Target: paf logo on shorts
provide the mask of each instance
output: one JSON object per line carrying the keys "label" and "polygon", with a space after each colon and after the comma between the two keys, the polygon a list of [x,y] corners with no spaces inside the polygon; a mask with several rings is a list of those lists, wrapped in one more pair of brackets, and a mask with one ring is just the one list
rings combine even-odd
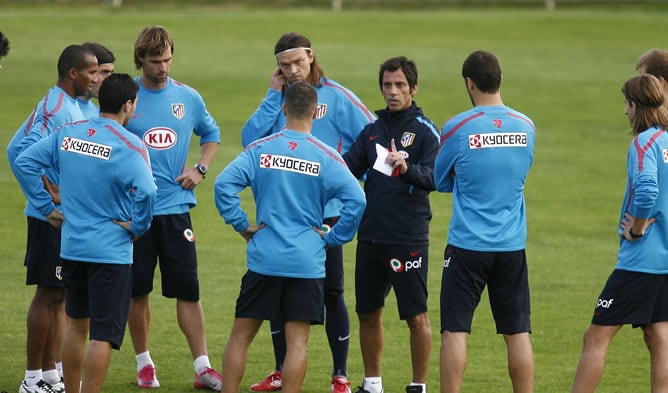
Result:
{"label": "paf logo on shorts", "polygon": [[180,120],[184,117],[185,113],[185,105],[182,103],[175,103],[177,104],[172,104],[172,113],[174,117]]}
{"label": "paf logo on shorts", "polygon": [[60,281],[62,281],[62,266],[56,266],[55,273],[55,277]]}
{"label": "paf logo on shorts", "polygon": [[184,230],[183,235],[186,240],[191,243],[195,241],[195,236],[193,230],[189,228],[188,228]]}
{"label": "paf logo on shorts", "polygon": [[668,163],[668,149],[663,149],[662,151],[663,161],[664,163]]}
{"label": "paf logo on shorts", "polygon": [[322,103],[318,103],[316,109],[315,119],[318,120],[323,118],[326,116],[327,108],[327,104]]}
{"label": "paf logo on shorts", "polygon": [[399,273],[412,269],[421,268],[422,266],[422,256],[416,260],[412,261],[407,261],[403,262],[396,258],[391,258],[389,262],[391,269],[396,272]]}
{"label": "paf logo on shorts", "polygon": [[597,304],[596,308],[601,308],[608,309],[612,306],[614,299],[615,298],[607,299],[601,299],[599,298],[597,302]]}
{"label": "paf logo on shorts", "polygon": [[171,129],[162,127],[150,128],[144,135],[143,138],[145,144],[150,147],[157,150],[164,150],[168,149],[172,147],[176,144],[177,140],[177,136],[176,132]]}

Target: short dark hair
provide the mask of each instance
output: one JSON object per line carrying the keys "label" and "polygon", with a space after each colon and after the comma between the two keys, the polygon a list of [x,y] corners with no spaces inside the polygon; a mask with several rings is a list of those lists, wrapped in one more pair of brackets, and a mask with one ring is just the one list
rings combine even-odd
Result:
{"label": "short dark hair", "polygon": [[98,64],[107,64],[115,62],[115,57],[113,53],[109,49],[102,45],[96,42],[86,42],[81,45],[93,51],[98,60]]}
{"label": "short dark hair", "polygon": [[136,81],[129,75],[125,73],[114,73],[105,79],[100,86],[98,97],[101,113],[118,113],[128,100],[135,101],[139,87]]}
{"label": "short dark hair", "polygon": [[495,93],[499,91],[502,78],[502,74],[499,62],[496,56],[492,52],[481,50],[477,50],[470,54],[464,62],[462,68],[462,76],[470,78],[479,90],[485,93]]}
{"label": "short dark hair", "polygon": [[70,45],[64,49],[59,58],[57,67],[58,69],[58,75],[60,79],[66,76],[70,69],[83,70],[87,65],[86,60],[86,56],[90,56],[95,57],[95,53],[91,50],[81,45]]}
{"label": "short dark hair", "polygon": [[8,38],[7,37],[3,32],[0,32],[0,58],[6,56],[9,52],[10,47]]}
{"label": "short dark hair", "polygon": [[394,72],[401,69],[405,76],[409,85],[409,89],[413,89],[418,84],[418,73],[416,63],[404,56],[397,57],[391,58],[381,64],[379,74],[379,85],[382,92],[384,71]]}
{"label": "short dark hair", "polygon": [[289,85],[285,97],[285,103],[288,116],[300,119],[312,118],[315,107],[317,103],[317,94],[312,85],[304,81],[299,81]]}

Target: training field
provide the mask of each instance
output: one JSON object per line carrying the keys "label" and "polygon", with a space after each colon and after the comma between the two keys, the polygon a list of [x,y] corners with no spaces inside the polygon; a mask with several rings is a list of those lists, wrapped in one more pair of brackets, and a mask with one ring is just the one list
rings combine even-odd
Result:
{"label": "training field", "polygon": [[[489,49],[499,56],[504,74],[502,93],[506,104],[534,118],[537,128],[535,159],[526,187],[529,230],[528,253],[532,299],[533,344],[536,362],[536,393],[569,392],[581,348],[582,334],[589,323],[596,298],[616,260],[618,211],[624,193],[626,149],[630,140],[620,87],[633,74],[636,57],[648,49],[666,45],[665,12],[586,10],[470,10],[378,12],[354,11],[333,14],[325,10],[250,10],[219,8],[146,8],[113,10],[96,8],[12,8],[0,4],[0,27],[11,39],[11,54],[0,62],[0,144],[4,147],[39,99],[56,83],[56,60],[64,46],[89,40],[100,41],[115,52],[117,71],[137,75],[132,59],[132,45],[141,28],[149,24],[163,24],[175,35],[175,51],[171,75],[199,90],[222,129],[222,142],[209,176],[198,188],[199,205],[192,213],[199,252],[201,295],[205,313],[210,359],[218,370],[233,317],[234,306],[245,264],[245,241],[219,218],[212,201],[213,179],[240,150],[240,128],[264,96],[274,69],[273,45],[281,33],[294,30],[311,37],[316,54],[329,77],[354,90],[371,110],[385,107],[378,86],[378,65],[390,56],[405,55],[417,62],[419,73],[418,103],[439,127],[451,116],[470,107],[461,77],[461,62],[474,49]],[[4,158],[0,162],[0,199],[3,207],[0,250],[2,328],[0,332],[0,390],[17,391],[25,366],[25,317],[34,289],[25,287],[23,261],[25,246],[24,200]],[[192,391],[193,371],[189,351],[176,323],[174,302],[161,298],[158,291],[152,296],[153,322],[150,347],[164,393]],[[510,392],[503,339],[496,335],[486,299],[482,299],[469,341],[469,360],[463,391],[477,393]],[[649,392],[649,360],[640,331],[625,326],[612,344],[600,392]],[[430,393],[438,391],[439,316],[439,290],[443,251],[451,207],[451,195],[432,193],[430,312],[434,340],[428,385]],[[384,386],[387,393],[403,392],[411,377],[407,326],[398,319],[395,302],[391,293],[385,314]],[[331,362],[323,326],[312,328],[304,393],[328,392]],[[361,383],[363,372],[354,311],[354,242],[345,247],[346,297],[352,318],[349,377],[354,387]],[[104,391],[114,393],[134,391],[135,363],[129,332],[121,351],[114,351]],[[243,389],[273,369],[273,357],[266,323],[251,347]],[[199,149],[193,144],[189,164],[195,164]],[[250,192],[243,196],[253,215]]]}

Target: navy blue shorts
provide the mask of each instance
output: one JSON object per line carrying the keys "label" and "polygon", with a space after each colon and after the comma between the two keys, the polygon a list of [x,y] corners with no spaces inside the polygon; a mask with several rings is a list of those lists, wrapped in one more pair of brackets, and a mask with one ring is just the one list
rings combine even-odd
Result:
{"label": "navy blue shorts", "polygon": [[463,249],[448,244],[445,250],[441,286],[440,303],[441,331],[460,332],[470,332],[474,312],[479,303],[483,289],[487,286],[491,310],[495,320],[497,334],[512,334],[530,332],[530,295],[528,283],[528,271],[525,250],[506,252],[482,252]]}
{"label": "navy blue shorts", "polygon": [[26,285],[37,285],[45,287],[64,288],[64,284],[62,278],[62,259],[60,258],[61,240],[61,231],[47,222],[31,217],[27,217],[27,238],[26,253],[24,263],[27,269],[26,274]]}
{"label": "navy blue shorts", "polygon": [[358,241],[356,254],[355,279],[356,311],[363,314],[373,312],[385,306],[385,299],[393,287],[397,301],[400,319],[407,320],[417,315],[427,312],[427,303],[428,291],[427,287],[428,265],[428,245],[403,246],[394,246]]}
{"label": "navy blue shorts", "polygon": [[[343,258],[343,250],[342,246],[333,246],[326,249],[326,259],[325,263],[326,275],[324,285],[325,296],[338,296],[344,293],[344,281]],[[340,217],[333,217],[324,219],[324,225],[334,226]]]}
{"label": "navy blue shorts", "polygon": [[120,349],[123,340],[128,317],[131,288],[131,276],[132,272],[130,264],[113,264],[93,263],[64,260],[63,274],[66,290],[66,314],[73,319],[90,318],[90,324],[89,339],[94,340],[109,342],[114,349]]}
{"label": "navy blue shorts", "polygon": [[323,279],[305,279],[262,275],[248,270],[242,278],[240,293],[236,303],[235,318],[248,318],[264,320],[309,321],[313,324],[322,324],[324,320]]}
{"label": "navy blue shorts", "polygon": [[591,324],[611,326],[630,324],[634,327],[643,327],[656,322],[668,321],[668,275],[653,274],[621,270],[615,269],[609,277],[597,301]]}
{"label": "navy blue shorts", "polygon": [[156,265],[160,264],[162,295],[168,298],[177,298],[182,300],[195,302],[200,300],[195,239],[189,212],[184,214],[164,215],[154,216],[149,231],[138,239],[134,244],[133,257],[133,280],[132,297],[148,295],[153,289],[153,284]]}

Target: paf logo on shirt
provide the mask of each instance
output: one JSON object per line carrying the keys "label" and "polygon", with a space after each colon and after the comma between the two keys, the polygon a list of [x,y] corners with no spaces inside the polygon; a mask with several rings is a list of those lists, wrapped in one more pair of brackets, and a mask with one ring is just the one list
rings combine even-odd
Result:
{"label": "paf logo on shirt", "polygon": [[184,117],[185,113],[185,105],[182,103],[174,103],[176,104],[172,104],[172,112],[173,116],[180,120]]}
{"label": "paf logo on shirt", "polygon": [[150,128],[144,135],[143,138],[145,144],[150,147],[157,150],[164,150],[168,149],[172,147],[176,144],[177,140],[177,136],[176,132],[171,129],[163,127]]}

